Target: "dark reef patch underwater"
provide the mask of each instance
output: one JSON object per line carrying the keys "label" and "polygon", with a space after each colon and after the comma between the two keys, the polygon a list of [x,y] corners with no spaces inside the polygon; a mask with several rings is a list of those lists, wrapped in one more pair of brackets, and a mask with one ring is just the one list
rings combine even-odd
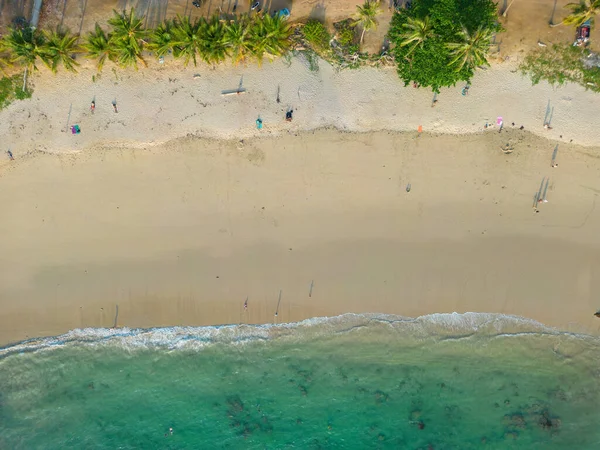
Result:
{"label": "dark reef patch underwater", "polygon": [[0,349],[0,449],[237,449],[475,449],[600,449],[600,340],[596,337],[562,333],[523,319],[493,314],[433,314],[416,319],[379,315],[347,315],[276,326],[236,326],[140,330],[110,329],[76,330],[60,337],[33,340]]}

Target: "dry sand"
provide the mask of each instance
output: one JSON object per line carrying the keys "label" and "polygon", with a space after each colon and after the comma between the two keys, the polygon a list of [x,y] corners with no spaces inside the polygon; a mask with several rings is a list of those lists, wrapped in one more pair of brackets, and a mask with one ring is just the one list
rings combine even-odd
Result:
{"label": "dry sand", "polygon": [[[94,83],[91,71],[57,77],[36,74],[34,99],[15,103],[0,113],[1,145],[12,148],[16,160],[0,162],[0,343],[60,333],[76,327],[113,326],[119,305],[118,326],[138,327],[284,321],[349,312],[381,312],[412,316],[440,312],[493,312],[521,315],[573,332],[599,333],[600,321],[592,315],[598,308],[600,260],[596,198],[600,194],[597,122],[600,112],[599,97],[576,86],[554,89],[545,84],[534,87],[505,64],[477,74],[468,97],[460,95],[461,86],[443,91],[435,108],[431,107],[432,94],[400,85],[393,70],[368,69],[338,73],[322,62],[320,72],[311,72],[300,58],[287,67],[283,60],[260,68],[177,69],[172,62],[140,73],[107,71]],[[543,177],[550,176],[547,202],[535,214],[531,203]],[[242,76],[247,94],[223,98],[219,91],[237,87]],[[559,140],[559,168],[551,168],[550,161],[555,142],[547,138]],[[541,127],[549,104],[554,110],[551,131]],[[482,128],[498,116],[504,117],[505,130]],[[68,124],[79,124],[83,131],[75,136],[66,131]],[[291,124],[283,119],[287,107],[295,108]],[[255,120],[260,114],[265,129],[256,131]],[[96,98],[96,114],[89,113],[91,99]],[[509,155],[501,150],[507,143],[515,150]],[[112,99],[117,99],[119,113],[112,112]],[[419,124],[426,132],[417,138]]]}
{"label": "dry sand", "polygon": [[[493,131],[469,136],[440,136],[375,132],[360,134],[323,130],[271,139],[266,137],[239,142],[187,138],[148,150],[94,149],[75,155],[32,154],[3,167],[0,182],[0,308],[0,343],[60,333],[76,327],[113,327],[118,304],[118,326],[137,327],[297,321],[304,318],[351,312],[381,312],[412,316],[441,312],[492,312],[521,315],[573,332],[599,333],[600,324],[593,314],[599,306],[600,240],[597,234],[600,217],[596,202],[600,188],[597,149],[561,144],[558,169],[549,167],[554,143],[517,130],[501,134]],[[533,213],[532,200],[543,176],[550,176],[547,200]],[[501,146],[510,141],[515,150],[504,155]],[[248,297],[248,311],[242,307]]]}

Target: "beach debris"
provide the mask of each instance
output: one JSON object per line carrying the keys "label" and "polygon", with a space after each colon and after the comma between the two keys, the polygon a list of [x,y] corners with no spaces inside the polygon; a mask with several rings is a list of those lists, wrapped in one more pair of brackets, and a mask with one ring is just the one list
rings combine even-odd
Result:
{"label": "beach debris", "polygon": [[278,85],[277,90],[276,99],[276,101],[279,105],[280,101],[280,85]]}
{"label": "beach debris", "polygon": [[224,96],[229,95],[239,95],[247,92],[245,88],[243,88],[243,75],[240,79],[240,81],[237,89],[223,90],[220,94]]}
{"label": "beach debris", "polygon": [[193,75],[193,79],[197,79],[201,78],[201,75],[197,73]]}
{"label": "beach debris", "polygon": [[406,191],[408,194],[411,190],[411,185],[409,182],[406,187]]}
{"label": "beach debris", "polygon": [[548,47],[546,46],[548,45],[543,42],[539,40],[538,40],[537,44],[539,45],[537,46],[544,47]]}
{"label": "beach debris", "polygon": [[514,150],[514,145],[510,142],[508,143],[506,143],[504,147],[501,147],[503,153],[508,154],[512,153]]}
{"label": "beach debris", "polygon": [[309,295],[308,293],[309,298],[313,296],[312,295],[314,284],[314,280],[311,280],[311,282],[309,290]]}
{"label": "beach debris", "polygon": [[598,318],[600,318],[600,310],[598,310],[598,311],[594,313],[594,316]]}
{"label": "beach debris", "polygon": [[418,128],[418,130],[417,130],[419,134],[422,133],[423,129],[422,125],[419,125]]}

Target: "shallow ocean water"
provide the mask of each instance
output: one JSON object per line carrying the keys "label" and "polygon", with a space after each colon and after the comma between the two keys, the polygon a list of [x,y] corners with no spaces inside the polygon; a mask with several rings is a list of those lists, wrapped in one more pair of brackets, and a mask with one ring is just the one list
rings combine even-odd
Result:
{"label": "shallow ocean water", "polygon": [[61,337],[32,340],[0,350],[0,448],[10,449],[183,449],[216,448],[273,449],[377,449],[600,449],[600,340],[596,337],[565,334],[519,318],[482,314],[445,314],[414,319],[377,315],[350,315],[277,326],[241,326],[139,330],[76,330]]}

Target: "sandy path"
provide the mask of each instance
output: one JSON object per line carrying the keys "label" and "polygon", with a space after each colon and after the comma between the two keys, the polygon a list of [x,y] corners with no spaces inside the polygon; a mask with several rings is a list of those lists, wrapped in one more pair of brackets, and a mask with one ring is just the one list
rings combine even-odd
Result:
{"label": "sandy path", "polygon": [[[273,135],[330,126],[349,131],[391,130],[396,131],[415,131],[420,124],[427,133],[475,133],[482,130],[486,122],[495,123],[500,116],[507,127],[524,125],[525,129],[552,139],[591,146],[600,145],[600,135],[594,132],[600,112],[599,96],[573,84],[556,90],[545,83],[532,87],[529,80],[511,71],[511,66],[505,65],[477,73],[468,96],[461,96],[462,86],[444,90],[438,97],[437,107],[431,108],[432,94],[424,90],[401,86],[394,70],[361,69],[338,72],[321,61],[319,72],[311,72],[301,58],[294,58],[289,68],[283,60],[264,65],[262,69],[252,66],[180,69],[177,63],[167,62],[164,67],[136,72],[117,72],[116,76],[107,67],[101,79],[92,82],[93,71],[82,70],[78,75],[62,74],[56,77],[43,73],[34,76],[36,88],[33,100],[14,103],[0,113],[0,133],[3,137],[3,146],[10,147],[17,156],[36,150],[52,152],[75,152],[98,143],[144,147],[192,134],[206,137],[240,139],[262,134]],[[237,88],[242,78],[248,94],[223,98],[220,90]],[[543,124],[548,108],[552,112],[552,130],[543,130]],[[83,133],[76,136],[67,131],[67,124],[80,124]],[[283,121],[287,108],[294,108],[294,122]],[[260,133],[255,126],[255,120],[260,115],[266,127]],[[88,108],[95,97],[96,113],[92,116]],[[111,103],[117,101],[120,113],[114,114]],[[279,86],[281,103],[275,102]]]}
{"label": "sandy path", "polygon": [[[75,155],[41,155],[18,158],[13,165],[3,165],[0,181],[0,237],[0,343],[59,333],[76,327],[113,326],[115,306],[119,305],[118,326],[154,326],[285,321],[349,312],[383,312],[411,316],[439,312],[496,312],[522,315],[568,330],[598,333],[600,321],[594,318],[600,281],[600,239],[597,235],[600,212],[595,206],[600,189],[596,149],[563,144],[559,152],[560,169],[549,168],[554,143],[517,130],[501,134],[493,131],[467,136],[436,136],[380,132],[357,134],[322,131],[240,142],[185,139],[149,150],[94,150]],[[532,211],[532,198],[543,176],[550,176],[548,199],[537,214]],[[510,139],[516,150],[507,156],[499,148]],[[278,316],[274,316],[281,290],[282,299]],[[249,297],[248,312],[242,307]]]}

